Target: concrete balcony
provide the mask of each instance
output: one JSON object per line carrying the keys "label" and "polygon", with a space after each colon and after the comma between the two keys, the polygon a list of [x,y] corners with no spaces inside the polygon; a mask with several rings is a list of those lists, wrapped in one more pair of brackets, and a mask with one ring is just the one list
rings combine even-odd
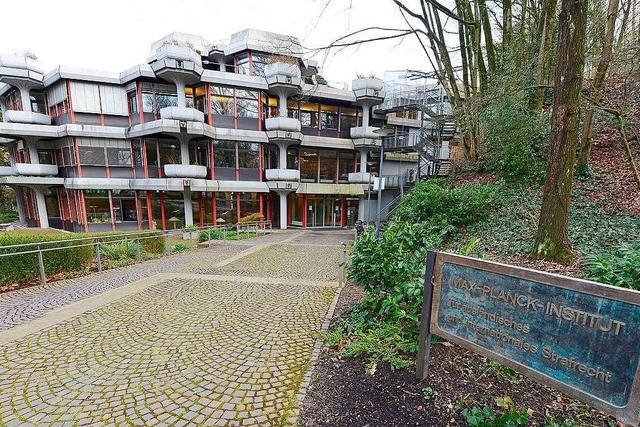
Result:
{"label": "concrete balcony", "polygon": [[348,177],[349,183],[354,184],[372,184],[374,179],[370,172],[357,172],[355,173],[349,173]]}
{"label": "concrete balcony", "polygon": [[205,178],[207,175],[207,166],[193,165],[171,164],[165,164],[164,167],[164,172],[167,177],[172,178]]}
{"label": "concrete balcony", "polygon": [[294,118],[282,117],[272,117],[265,120],[266,131],[276,130],[288,132],[301,132],[301,124],[299,120]]}
{"label": "concrete balcony", "polygon": [[201,65],[201,56],[192,49],[188,47],[168,44],[164,44],[156,50],[155,55],[148,59],[153,60],[159,60],[170,59],[180,61],[189,61]]}
{"label": "concrete balcony", "polygon": [[357,101],[369,101],[381,103],[384,99],[386,93],[382,90],[384,84],[382,80],[375,78],[360,78],[352,81],[352,89],[356,97]]}
{"label": "concrete balcony", "polygon": [[304,135],[300,132],[296,132],[277,130],[271,130],[266,132],[270,142],[275,143],[293,144],[297,144],[301,143]]}
{"label": "concrete balcony", "polygon": [[51,125],[51,119],[49,115],[34,112],[9,110],[5,112],[4,119],[5,122],[10,123],[35,124],[40,125]]}
{"label": "concrete balcony", "polygon": [[300,171],[293,169],[267,169],[265,171],[266,179],[269,181],[300,181]]}
{"label": "concrete balcony", "polygon": [[374,132],[380,128],[368,126],[366,127],[361,126],[359,127],[352,127],[350,130],[350,135],[352,139],[361,138],[379,139],[380,135]]}
{"label": "concrete balcony", "polygon": [[27,176],[56,176],[58,173],[58,166],[51,164],[36,164],[20,163],[16,163],[14,167],[18,175]]}
{"label": "concrete balcony", "polygon": [[39,74],[44,74],[44,68],[43,64],[38,61],[32,59],[21,55],[12,55],[4,54],[0,56],[0,67],[5,68],[21,69],[24,70],[32,71]]}
{"label": "concrete balcony", "polygon": [[203,113],[197,109],[191,108],[185,108],[177,107],[171,106],[173,107],[165,107],[160,110],[160,115],[161,119],[184,121],[191,121],[204,123],[205,118]]}
{"label": "concrete balcony", "polygon": [[0,166],[0,177],[5,176],[12,176],[16,175],[16,172],[14,168],[10,166]]}
{"label": "concrete balcony", "polygon": [[271,64],[267,64],[264,69],[265,78],[270,89],[288,89],[292,91],[300,89],[302,84],[301,73],[299,66],[296,64],[282,63],[278,62]]}

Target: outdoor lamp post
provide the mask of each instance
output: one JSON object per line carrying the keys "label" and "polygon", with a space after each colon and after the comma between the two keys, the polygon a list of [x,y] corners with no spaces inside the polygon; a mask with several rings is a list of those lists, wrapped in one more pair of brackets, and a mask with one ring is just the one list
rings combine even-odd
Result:
{"label": "outdoor lamp post", "polygon": [[377,241],[378,240],[381,227],[381,206],[383,174],[384,150],[384,138],[394,133],[394,130],[389,128],[381,128],[373,131],[373,132],[381,136],[380,164],[378,178],[378,194],[376,216],[376,231],[375,235]]}
{"label": "outdoor lamp post", "polygon": [[371,167],[375,164],[373,163],[375,162],[371,161],[366,162],[366,163],[368,167],[369,177],[368,188],[367,209],[367,220],[366,218],[367,223],[371,221],[370,210],[371,212],[370,201],[372,180]]}

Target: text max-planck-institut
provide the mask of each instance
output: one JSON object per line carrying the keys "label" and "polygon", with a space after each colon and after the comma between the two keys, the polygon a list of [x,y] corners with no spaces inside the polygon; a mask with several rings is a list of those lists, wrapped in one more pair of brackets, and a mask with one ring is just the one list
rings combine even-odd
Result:
{"label": "text max-planck-institut", "polygon": [[[0,144],[9,150],[9,165],[0,167],[0,184],[15,189],[20,220],[32,226],[79,231],[95,231],[167,228],[221,222],[232,223],[257,212],[281,227],[342,227],[352,225],[356,219],[372,219],[371,183],[379,167],[380,137],[373,131],[384,124],[395,127],[385,114],[372,115],[371,109],[385,101],[383,81],[372,77],[353,80],[351,91],[318,84],[316,63],[303,59],[297,39],[287,36],[249,29],[232,35],[227,45],[212,45],[198,36],[174,33],[153,44],[148,61],[118,74],[60,67],[46,74],[39,62],[21,55],[0,55],[0,104],[3,120],[0,124]],[[397,172],[411,178],[415,156],[397,156]]]}

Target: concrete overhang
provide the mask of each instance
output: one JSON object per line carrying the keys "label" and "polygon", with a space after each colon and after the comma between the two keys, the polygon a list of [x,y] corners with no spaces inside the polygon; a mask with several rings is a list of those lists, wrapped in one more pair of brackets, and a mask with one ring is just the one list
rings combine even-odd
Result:
{"label": "concrete overhang", "polygon": [[356,98],[353,91],[348,90],[344,90],[328,87],[330,86],[303,84],[302,89],[303,93],[308,96],[327,99],[344,101],[352,103],[356,103]]}
{"label": "concrete overhang", "polygon": [[96,83],[121,84],[120,73],[107,72],[88,69],[75,68],[63,66],[59,66],[50,72],[44,75],[44,85],[49,86],[61,79],[85,81]]}
{"label": "concrete overhang", "polygon": [[363,185],[359,184],[330,184],[308,183],[301,183],[296,193],[301,194],[331,194],[354,195],[365,195]]}
{"label": "concrete overhang", "polygon": [[64,178],[48,177],[24,176],[8,176],[6,177],[0,177],[0,185],[6,185],[13,186],[13,185],[34,187],[35,186],[46,186],[44,187],[53,186],[64,185]]}
{"label": "concrete overhang", "polygon": [[345,149],[352,150],[354,149],[354,145],[351,139],[341,138],[326,137],[316,136],[304,135],[301,145],[302,146],[325,148]]}
{"label": "concrete overhang", "polygon": [[120,73],[119,77],[122,84],[124,84],[139,78],[145,77],[146,78],[156,78],[155,74],[149,64],[143,63],[145,64],[140,64],[126,70]]}
{"label": "concrete overhang", "polygon": [[204,70],[201,78],[203,82],[229,86],[242,87],[252,89],[268,90],[268,85],[263,77],[246,75],[210,70]]}
{"label": "concrete overhang", "polygon": [[64,181],[64,187],[70,189],[96,189],[127,190],[131,189],[130,181],[129,179],[113,178],[66,178]]}
{"label": "concrete overhang", "polygon": [[214,134],[212,138],[223,140],[238,141],[261,143],[268,143],[269,139],[266,133],[262,131],[242,130],[238,129],[216,128],[211,128],[214,130]]}

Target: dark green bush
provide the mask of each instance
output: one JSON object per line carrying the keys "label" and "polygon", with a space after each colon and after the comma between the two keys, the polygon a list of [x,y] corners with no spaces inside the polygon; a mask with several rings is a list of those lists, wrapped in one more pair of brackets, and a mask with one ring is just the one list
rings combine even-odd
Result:
{"label": "dark green bush", "polygon": [[[96,256],[93,247],[79,247],[43,253],[44,268],[47,275],[64,272],[81,270]],[[20,281],[39,277],[38,256],[34,253],[22,255],[0,257],[0,284],[8,284]],[[27,250],[36,250],[38,246],[32,246],[25,248],[3,248],[2,246],[62,240],[63,242],[41,246],[43,248],[76,246],[77,242],[65,242],[63,241],[79,238],[74,234],[52,233],[35,233],[31,234],[21,233],[2,233],[0,237],[0,254],[20,252]]]}
{"label": "dark green bush", "polygon": [[433,180],[419,184],[407,195],[398,208],[392,222],[376,241],[372,228],[356,240],[351,255],[349,279],[367,291],[367,297],[358,309],[373,324],[377,322],[400,322],[405,328],[406,334],[417,339],[419,316],[422,300],[425,261],[427,251],[442,244],[447,237],[457,232],[459,226],[466,226],[486,216],[496,199],[500,184],[473,185],[456,188],[448,186],[446,182]]}
{"label": "dark green bush", "polygon": [[393,220],[414,224],[422,222],[441,227],[469,225],[485,217],[488,213],[491,206],[496,202],[502,184],[478,184],[449,188],[446,182],[441,180],[431,180],[418,184],[403,200],[396,211]]}
{"label": "dark green bush", "polygon": [[640,240],[635,242],[618,246],[612,252],[585,256],[584,272],[588,278],[602,283],[625,288],[640,290]]}
{"label": "dark green bush", "polygon": [[[0,254],[20,252],[37,249],[37,245],[24,248],[6,248],[2,246],[43,242],[42,249],[83,245],[94,242],[98,240],[105,245],[113,244],[117,246],[123,241],[123,237],[116,237],[124,233],[115,232],[89,234],[83,233],[72,234],[56,232],[21,231],[21,232],[0,233]],[[92,245],[53,251],[44,251],[43,256],[45,272],[48,276],[60,273],[79,271],[90,265],[95,259],[95,249]],[[40,277],[37,254],[28,254],[4,257],[0,257],[0,284],[8,284]],[[137,249],[132,237],[152,237],[140,240],[141,253],[163,254],[165,249],[165,243],[161,231],[147,231],[145,232],[128,233],[128,251],[133,250],[132,260],[136,258]],[[66,240],[84,239],[77,241],[66,242]],[[51,241],[62,241],[57,243],[46,244]]]}
{"label": "dark green bush", "polygon": [[224,235],[222,231],[223,230],[215,228],[217,229],[212,229],[204,231],[205,232],[200,233],[199,238],[199,242],[205,242],[211,240],[223,240]]}
{"label": "dark green bush", "polygon": [[1,211],[0,212],[0,223],[7,223],[15,221],[18,219],[18,213],[12,210],[3,210]]}

